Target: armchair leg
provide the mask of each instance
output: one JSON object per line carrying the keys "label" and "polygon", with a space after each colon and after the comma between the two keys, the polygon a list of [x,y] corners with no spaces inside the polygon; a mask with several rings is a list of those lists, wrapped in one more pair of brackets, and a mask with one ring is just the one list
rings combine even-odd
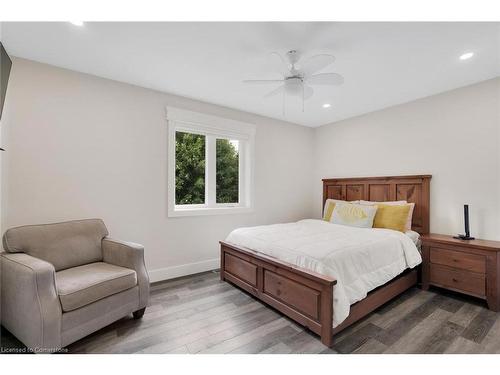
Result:
{"label": "armchair leg", "polygon": [[145,312],[146,307],[141,309],[134,312],[133,311],[133,315],[134,319],[141,319],[143,316]]}

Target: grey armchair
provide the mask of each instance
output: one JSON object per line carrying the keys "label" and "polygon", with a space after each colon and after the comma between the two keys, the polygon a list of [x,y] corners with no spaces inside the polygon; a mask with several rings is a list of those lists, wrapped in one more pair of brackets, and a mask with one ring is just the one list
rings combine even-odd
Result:
{"label": "grey armchair", "polygon": [[89,219],[52,224],[24,226],[7,230],[3,238],[5,253],[1,253],[1,323],[31,350],[53,352],[131,313],[138,319],[143,316],[149,297],[149,278],[144,262],[144,249],[141,245],[114,240],[108,237],[108,230],[101,219]]}

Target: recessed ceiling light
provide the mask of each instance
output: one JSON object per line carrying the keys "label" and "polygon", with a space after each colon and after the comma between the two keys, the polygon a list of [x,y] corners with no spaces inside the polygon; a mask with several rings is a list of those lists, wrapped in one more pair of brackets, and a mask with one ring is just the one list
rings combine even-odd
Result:
{"label": "recessed ceiling light", "polygon": [[468,52],[463,54],[458,58],[461,60],[465,60],[469,59],[474,56],[474,53],[472,52]]}
{"label": "recessed ceiling light", "polygon": [[326,103],[321,106],[324,108],[330,108],[331,106],[331,104],[327,103]]}
{"label": "recessed ceiling light", "polygon": [[84,22],[82,21],[70,21],[70,23],[76,26],[83,26]]}

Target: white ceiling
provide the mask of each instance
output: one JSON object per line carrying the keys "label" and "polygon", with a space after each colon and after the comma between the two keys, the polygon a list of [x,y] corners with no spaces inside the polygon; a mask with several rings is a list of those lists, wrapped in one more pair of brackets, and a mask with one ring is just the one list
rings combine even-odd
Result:
{"label": "white ceiling", "polygon": [[[81,28],[68,23],[2,23],[2,38],[7,50],[13,55],[103,77],[221,105],[308,126],[318,126],[495,77],[500,75],[500,23],[209,23],[86,23]],[[288,99],[285,117],[282,112],[282,100],[280,96],[264,99],[263,95],[277,86],[249,86],[242,83],[243,78],[276,78],[269,70],[268,54],[273,51],[284,53],[292,48],[302,51],[305,56],[320,53],[330,53],[336,56],[336,62],[322,71],[342,73],[346,82],[340,87],[315,87],[315,95],[306,102],[305,113],[296,98]],[[457,57],[467,51],[475,52],[473,59],[462,61]],[[332,107],[328,109],[321,108],[323,103],[331,103]]]}

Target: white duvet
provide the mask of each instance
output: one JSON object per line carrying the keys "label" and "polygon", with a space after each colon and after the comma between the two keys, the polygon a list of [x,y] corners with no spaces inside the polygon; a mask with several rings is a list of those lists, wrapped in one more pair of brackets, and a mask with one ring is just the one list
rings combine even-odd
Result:
{"label": "white duvet", "polygon": [[228,235],[226,241],[238,246],[247,248],[336,279],[337,283],[334,287],[333,314],[334,328],[349,316],[350,305],[366,297],[368,292],[386,283],[408,268],[413,268],[422,262],[421,256],[412,239],[403,233],[389,229],[359,228],[334,224],[320,220],[307,219],[292,223],[269,225],[236,229]]}

